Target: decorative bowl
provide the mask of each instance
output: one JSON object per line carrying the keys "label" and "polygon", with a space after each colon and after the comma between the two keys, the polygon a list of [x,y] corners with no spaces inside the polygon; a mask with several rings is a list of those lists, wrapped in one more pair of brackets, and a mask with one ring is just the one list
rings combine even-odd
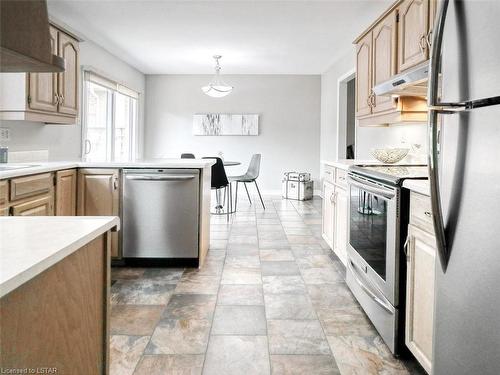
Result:
{"label": "decorative bowl", "polygon": [[384,163],[392,164],[397,162],[403,159],[409,152],[409,148],[385,148],[381,149],[372,149],[371,154],[378,160]]}

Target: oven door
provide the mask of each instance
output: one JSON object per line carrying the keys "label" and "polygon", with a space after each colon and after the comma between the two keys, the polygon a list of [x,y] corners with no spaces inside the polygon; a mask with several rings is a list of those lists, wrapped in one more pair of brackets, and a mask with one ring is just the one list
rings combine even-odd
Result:
{"label": "oven door", "polygon": [[364,278],[368,288],[376,287],[394,307],[398,306],[399,246],[399,189],[349,174],[349,214],[348,253],[349,259],[359,271],[359,279],[362,283]]}

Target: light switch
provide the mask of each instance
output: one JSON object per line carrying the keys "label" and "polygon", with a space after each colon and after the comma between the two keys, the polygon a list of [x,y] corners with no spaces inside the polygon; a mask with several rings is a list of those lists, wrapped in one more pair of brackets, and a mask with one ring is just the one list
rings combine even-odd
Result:
{"label": "light switch", "polygon": [[9,141],[10,139],[10,129],[8,128],[0,128],[0,142],[5,141]]}

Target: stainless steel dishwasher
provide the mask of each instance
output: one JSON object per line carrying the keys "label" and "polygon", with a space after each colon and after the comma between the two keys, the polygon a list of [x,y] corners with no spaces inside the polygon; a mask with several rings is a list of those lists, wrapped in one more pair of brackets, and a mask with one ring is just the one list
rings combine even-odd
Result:
{"label": "stainless steel dishwasher", "polygon": [[123,174],[123,223],[122,234],[123,258],[161,258],[165,259],[198,258],[199,230],[199,170],[195,169],[124,169]]}

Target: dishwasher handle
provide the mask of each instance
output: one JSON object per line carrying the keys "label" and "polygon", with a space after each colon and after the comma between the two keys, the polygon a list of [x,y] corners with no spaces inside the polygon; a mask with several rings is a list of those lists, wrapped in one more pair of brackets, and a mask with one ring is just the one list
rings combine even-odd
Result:
{"label": "dishwasher handle", "polygon": [[159,176],[143,175],[128,175],[127,174],[126,179],[131,180],[153,181],[184,181],[193,179],[197,176],[193,175],[163,175]]}

